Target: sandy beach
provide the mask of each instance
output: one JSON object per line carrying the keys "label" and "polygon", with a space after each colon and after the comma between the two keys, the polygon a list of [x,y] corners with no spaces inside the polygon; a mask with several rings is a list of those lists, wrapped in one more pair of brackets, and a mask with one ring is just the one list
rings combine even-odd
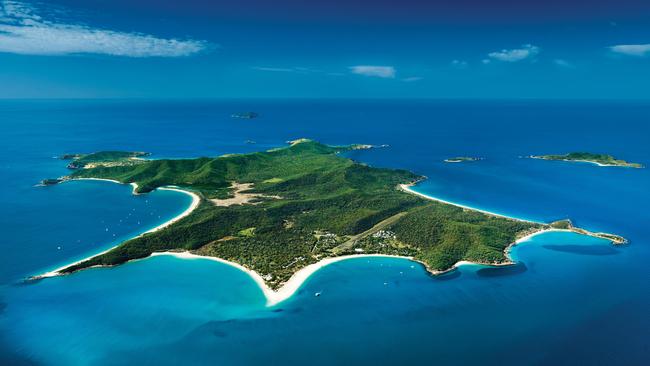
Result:
{"label": "sandy beach", "polygon": [[266,306],[270,307],[278,304],[288,299],[295,293],[310,276],[322,268],[331,264],[342,261],[355,258],[372,257],[397,258],[412,260],[413,258],[400,256],[377,254],[366,254],[350,255],[328,258],[323,259],[316,263],[307,266],[294,273],[291,277],[281,288],[276,291],[270,288],[263,279],[260,274],[239,264],[218,258],[202,256],[186,252],[158,252],[152,254],[150,257],[166,255],[182,259],[205,259],[214,261],[234,267],[248,274],[257,284],[263,292],[267,300]]}
{"label": "sandy beach", "polygon": [[[322,268],[334,263],[354,258],[371,257],[383,257],[407,259],[425,266],[429,273],[436,275],[450,272],[461,266],[468,265],[499,266],[511,265],[515,263],[511,258],[509,253],[513,246],[528,241],[535,236],[550,232],[574,232],[573,230],[549,228],[545,228],[531,233],[511,243],[504,251],[507,261],[499,264],[479,263],[468,261],[459,261],[447,270],[438,271],[427,268],[425,264],[411,257],[379,254],[355,254],[336,257],[325,258],[316,263],[311,264],[299,270],[291,276],[289,280],[277,291],[270,288],[260,274],[239,264],[219,258],[198,255],[187,252],[159,252],[153,253],[148,257],[167,255],[182,259],[207,259],[234,267],[246,273],[255,281],[266,297],[266,306],[274,306],[286,300],[296,293],[302,285],[309,277]],[[183,213],[164,223],[137,236],[139,236],[165,228],[190,214],[200,203],[200,197],[195,193],[183,190],[177,187],[169,186],[157,188],[163,190],[171,190],[187,194],[192,197],[192,203]],[[406,192],[428,199],[459,207],[513,220],[532,222],[525,220],[514,218],[435,198],[415,191],[408,184],[402,184],[398,187]],[[49,277],[60,275],[61,270],[107,252],[114,248],[114,246],[102,252],[35,277],[34,279]],[[96,180],[104,180],[122,184],[116,181],[103,179],[92,179]],[[131,183],[136,194],[137,185]]]}
{"label": "sandy beach", "polygon": [[529,158],[534,159],[550,161],[573,162],[590,164],[595,165],[599,167],[613,167],[632,168],[636,168],[638,167],[623,165],[611,164],[607,164],[601,163],[594,161],[578,159],[548,159],[543,157],[531,155]]}
{"label": "sandy beach", "polygon": [[470,206],[464,205],[441,199],[418,192],[412,189],[412,184],[400,184],[399,188],[404,191],[418,196],[426,199],[435,201],[458,207],[469,210],[480,212],[489,215],[517,221],[529,222],[539,224],[543,224],[545,223],[535,221],[512,217],[488,211],[476,208]]}
{"label": "sandy beach", "polygon": [[[192,197],[192,201],[189,207],[177,216],[161,224],[134,237],[135,238],[139,237],[145,234],[157,231],[167,227],[187,216],[199,206],[201,198],[195,193],[177,188],[178,187],[160,187],[159,190],[170,190],[186,194]],[[123,243],[120,243],[101,252],[92,255],[83,259],[70,263],[48,272],[32,277],[33,279],[37,279],[56,276],[61,274],[60,271],[66,268],[80,263],[90,259],[105,254]],[[116,180],[93,178],[82,178],[74,180],[92,180],[105,181],[120,184],[124,184]],[[137,185],[135,182],[130,184],[133,188],[133,194],[136,194]]]}
{"label": "sandy beach", "polygon": [[[187,252],[155,252],[149,257],[167,255],[182,259],[205,259],[214,261],[234,267],[248,274],[256,283],[263,292],[267,300],[266,306],[274,306],[291,297],[311,275],[327,265],[348,259],[366,257],[383,257],[407,259],[423,265],[422,263],[411,257],[377,254],[357,254],[326,258],[316,263],[307,266],[294,273],[288,281],[277,291],[270,288],[260,274],[239,264],[219,258],[198,255]],[[200,198],[197,194],[174,187],[161,187],[160,190],[171,190],[187,194],[192,197],[192,203],[184,212],[170,220],[137,236],[163,229],[188,215],[197,208],[200,202]],[[463,208],[477,211],[496,216],[514,219],[509,217],[437,199],[412,190],[408,185],[403,184],[399,187],[409,193],[428,199],[434,200]],[[66,265],[49,272],[33,277],[34,279],[50,277],[61,275],[60,271],[66,268],[103,254],[116,247],[112,247],[106,250],[83,259]],[[550,231],[567,231],[569,230],[550,229],[537,231],[521,238],[506,248],[506,256],[511,247],[517,244],[528,240],[534,236]],[[435,275],[449,272],[463,265],[493,265],[491,264],[484,264],[467,261],[459,261],[446,271],[434,271],[427,269],[430,273]],[[83,178],[89,180],[100,180],[123,184],[114,180],[90,178]],[[134,195],[138,185],[131,183]],[[511,264],[514,262],[510,261],[501,265]]]}
{"label": "sandy beach", "polygon": [[[150,257],[167,255],[182,259],[205,259],[225,264],[236,268],[248,274],[256,283],[265,295],[267,301],[265,306],[270,307],[279,304],[293,296],[308,279],[311,276],[322,268],[334,263],[355,258],[397,258],[409,260],[424,266],[426,268],[425,264],[411,257],[380,254],[356,254],[326,258],[302,268],[292,275],[288,281],[284,283],[282,287],[277,290],[271,289],[266,283],[260,274],[239,264],[219,258],[198,255],[187,252],[155,252]],[[515,241],[506,250],[506,255],[509,261],[501,264],[489,264],[472,262],[463,260],[456,263],[449,269],[444,271],[434,271],[427,269],[427,271],[434,275],[444,274],[454,270],[462,266],[502,266],[515,264],[509,257],[509,251],[513,246],[527,241],[535,236],[554,231],[565,232],[570,232],[570,230],[556,229],[544,229],[530,234]]]}
{"label": "sandy beach", "polygon": [[[182,259],[203,259],[210,260],[228,265],[236,268],[248,274],[256,283],[262,291],[267,299],[266,306],[269,307],[276,305],[288,299],[299,290],[302,285],[315,273],[322,268],[334,263],[355,258],[397,258],[409,260],[424,266],[426,268],[425,264],[411,257],[380,254],[355,254],[336,257],[326,258],[302,268],[292,275],[288,281],[284,283],[280,289],[276,290],[271,289],[266,283],[260,274],[239,264],[215,257],[210,257],[193,254],[189,252],[156,252],[149,257],[167,255]],[[517,240],[507,247],[506,252],[509,261],[501,264],[489,264],[472,262],[463,260],[456,263],[448,270],[438,272],[427,269],[427,271],[434,275],[444,274],[454,270],[462,266],[502,266],[514,264],[509,255],[510,249],[516,245],[528,241],[535,236],[550,232],[571,232],[570,230],[558,229],[543,229],[525,236]]]}

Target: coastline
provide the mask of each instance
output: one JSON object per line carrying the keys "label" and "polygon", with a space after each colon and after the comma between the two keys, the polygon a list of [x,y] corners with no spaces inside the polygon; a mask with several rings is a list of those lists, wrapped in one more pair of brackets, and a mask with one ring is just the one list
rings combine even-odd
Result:
{"label": "coastline", "polygon": [[[196,193],[170,186],[171,187],[160,187],[156,189],[174,191],[186,194],[193,198],[189,207],[180,214],[161,224],[155,227],[133,237],[127,240],[134,239],[146,234],[163,229],[184,218],[192,212],[199,206],[201,199]],[[61,275],[60,271],[66,268],[83,262],[106,253],[121,245],[124,242],[122,242],[105,250],[82,259],[57,268],[42,274],[30,277],[30,279],[39,279]],[[120,184],[127,184],[115,180],[96,178],[80,178],[71,180],[90,180],[105,181]],[[137,183],[129,183],[133,188],[132,194],[139,195],[136,191],[137,189]]]}
{"label": "coastline", "polygon": [[238,269],[248,274],[254,281],[262,291],[266,298],[266,306],[271,307],[281,303],[293,296],[312,275],[324,267],[338,262],[356,258],[395,258],[408,260],[422,265],[429,274],[434,275],[440,275],[453,271],[462,266],[488,266],[493,267],[513,265],[515,262],[511,258],[509,254],[512,247],[521,243],[528,241],[535,236],[550,232],[571,232],[571,230],[557,229],[542,229],[529,234],[508,245],[504,251],[508,261],[496,264],[475,262],[464,260],[456,262],[453,266],[446,270],[440,271],[432,270],[424,263],[412,257],[404,256],[381,254],[354,254],[335,257],[324,258],[317,262],[306,266],[294,273],[278,290],[274,290],[269,287],[259,273],[240,264],[220,258],[199,255],[191,253],[187,251],[181,252],[170,251],[153,253],[148,257],[139,260],[145,259],[157,256],[172,256],[179,259],[203,259],[218,262]]}
{"label": "coastline", "polygon": [[283,284],[278,290],[271,289],[266,283],[260,274],[253,270],[247,268],[240,264],[215,257],[204,256],[193,254],[189,252],[176,252],[169,251],[165,252],[156,252],[151,254],[148,258],[156,256],[171,256],[181,259],[204,259],[218,262],[238,269],[248,274],[255,282],[265,295],[267,301],[266,306],[271,307],[280,303],[288,299],[295,294],[306,281],[316,272],[322,268],[331,264],[342,261],[357,258],[371,257],[407,259],[413,261],[413,258],[401,256],[381,254],[357,254],[325,258],[315,263],[305,266],[293,274],[288,281]]}
{"label": "coastline", "polygon": [[[166,255],[181,259],[205,259],[225,264],[238,269],[248,274],[262,291],[266,299],[266,307],[272,307],[288,299],[297,292],[300,288],[314,273],[330,264],[354,258],[373,257],[398,258],[408,260],[422,265],[430,275],[440,275],[453,271],[462,266],[469,265],[475,265],[495,267],[512,265],[516,263],[510,256],[510,251],[514,246],[528,241],[536,236],[551,232],[571,232],[596,237],[616,243],[610,239],[599,236],[595,233],[580,229],[581,231],[548,227],[548,224],[511,217],[439,199],[416,191],[411,188],[415,183],[409,184],[400,184],[399,189],[423,198],[498,217],[518,221],[546,225],[544,227],[529,233],[509,244],[504,250],[506,261],[499,263],[485,263],[462,260],[457,262],[448,269],[444,270],[433,270],[424,263],[412,257],[381,254],[355,254],[324,258],[315,263],[305,266],[296,272],[277,290],[271,289],[259,273],[240,264],[220,258],[199,255],[186,251],[181,252],[177,251],[154,252],[147,257],[135,260],[141,260],[157,256]],[[191,204],[183,213],[156,227],[134,237],[135,238],[164,228],[187,216],[198,207],[201,199],[197,194],[174,186],[156,188],[164,190],[172,190],[190,195],[193,199]],[[38,276],[31,277],[31,279],[38,279],[62,275],[61,270],[105,253],[122,244],[121,243],[104,251]],[[94,180],[103,180],[123,184],[117,181],[105,179],[84,178]],[[137,188],[136,183],[131,183],[134,195]],[[88,268],[107,267],[105,266],[95,266]]]}
{"label": "coastline", "polygon": [[[127,183],[123,183],[116,180],[101,178],[74,178],[70,179],[66,179],[65,181],[82,181],[86,180],[95,181],[103,181],[110,182],[118,184],[125,184]],[[128,184],[132,186],[132,193],[133,195],[137,195],[141,194],[136,191],[138,187],[136,183],[130,183]]]}
{"label": "coastline", "polygon": [[544,157],[532,155],[527,158],[533,159],[549,161],[575,162],[580,163],[586,163],[598,166],[599,167],[610,167],[633,168],[643,168],[643,166],[622,165],[620,164],[608,164],[600,163],[595,161],[576,159],[549,159]]}
{"label": "coastline", "polygon": [[485,210],[441,199],[436,197],[427,195],[416,191],[411,188],[417,183],[412,183],[408,184],[398,184],[399,189],[408,193],[413,194],[422,198],[435,201],[446,204],[473,211],[479,212],[484,214],[507,219],[512,220],[530,223],[541,224],[546,224],[546,223],[525,219],[508,216]]}

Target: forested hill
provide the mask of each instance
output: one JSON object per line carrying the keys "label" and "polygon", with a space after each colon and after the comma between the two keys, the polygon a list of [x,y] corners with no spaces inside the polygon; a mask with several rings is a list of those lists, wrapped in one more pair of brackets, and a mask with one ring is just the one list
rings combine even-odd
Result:
{"label": "forested hill", "polygon": [[300,268],[326,257],[357,253],[379,253],[411,256],[423,262],[431,271],[446,270],[459,260],[489,263],[501,263],[507,260],[503,250],[519,237],[531,231],[542,229],[544,225],[492,216],[424,199],[397,189],[399,184],[411,183],[423,178],[409,171],[374,168],[344,157],[339,153],[352,149],[369,147],[364,145],[341,147],[326,145],[302,138],[285,147],[257,153],[221,156],[216,158],[140,160],[135,163],[100,166],[75,171],[70,178],[91,177],[113,179],[125,183],[136,183],[138,192],[145,193],[158,187],[172,185],[196,192],[203,198],[200,206],[188,216],[167,228],[128,241],[107,253],[67,268],[62,272],[70,272],[91,266],[119,264],[131,259],[146,257],[156,251],[182,250],[225,259],[241,264],[260,273],[271,287],[277,288]]}

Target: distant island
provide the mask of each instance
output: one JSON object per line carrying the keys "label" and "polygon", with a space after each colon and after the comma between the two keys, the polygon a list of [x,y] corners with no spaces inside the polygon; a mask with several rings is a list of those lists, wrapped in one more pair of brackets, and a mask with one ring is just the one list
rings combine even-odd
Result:
{"label": "distant island", "polygon": [[47,178],[49,179],[44,179],[40,181],[39,185],[43,186],[47,186],[59,184],[65,180],[61,178]]}
{"label": "distant island", "polygon": [[236,113],[234,113],[230,116],[233,118],[244,119],[253,119],[258,117],[259,115],[258,113],[254,112],[240,112]]}
{"label": "distant island", "polygon": [[445,159],[444,162],[448,163],[452,163],[471,162],[478,161],[483,159],[484,158],[474,157],[468,157],[463,156],[459,157],[456,157]]}
{"label": "distant island", "polygon": [[614,166],[636,168],[643,168],[644,166],[638,163],[632,163],[615,158],[611,155],[590,153],[586,152],[574,152],[562,155],[531,155],[530,158],[537,159],[562,161],[577,162],[583,162],[595,164],[599,166]]}
{"label": "distant island", "polygon": [[88,154],[66,154],[61,156],[60,159],[65,160],[72,160],[67,167],[69,169],[84,169],[102,166],[129,165],[132,164],[136,164],[142,161],[144,157],[151,154],[143,152],[104,151]]}
{"label": "distant island", "polygon": [[[131,239],[108,251],[52,272],[47,275],[66,274],[89,267],[115,265],[161,252],[219,258],[251,271],[270,289],[278,289],[301,269],[353,255],[385,255],[406,257],[424,264],[428,271],[435,274],[450,270],[458,263],[464,261],[494,265],[509,264],[508,248],[522,238],[549,230],[569,230],[606,239],[618,244],[626,242],[623,238],[609,234],[592,233],[575,227],[567,220],[546,224],[514,219],[438,201],[412,190],[411,186],[425,178],[405,170],[377,168],[358,163],[339,154],[353,149],[368,148],[372,145],[331,146],[307,139],[298,139],[288,146],[261,152],[189,159],[142,160],[134,163],[126,157],[134,153],[114,154],[116,161],[90,162],[63,179],[105,179],[134,185],[134,193],[144,193],[167,186],[188,192],[195,198],[195,204],[173,223]],[[89,156],[105,157],[107,153],[96,153]]]}

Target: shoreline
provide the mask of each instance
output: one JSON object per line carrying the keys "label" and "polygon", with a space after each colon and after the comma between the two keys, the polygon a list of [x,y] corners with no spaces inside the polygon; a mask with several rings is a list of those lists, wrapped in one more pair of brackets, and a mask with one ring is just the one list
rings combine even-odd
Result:
{"label": "shoreline", "polygon": [[643,165],[639,166],[626,165],[622,164],[608,164],[600,163],[595,161],[576,159],[551,159],[540,156],[531,155],[527,158],[533,159],[549,161],[573,162],[582,163],[586,163],[598,166],[599,167],[610,167],[633,168],[643,168]]}
{"label": "shoreline", "polygon": [[293,274],[278,290],[274,290],[269,287],[259,273],[253,270],[247,268],[240,264],[219,258],[199,255],[188,252],[179,252],[168,251],[164,252],[156,252],[143,259],[159,256],[172,256],[179,259],[202,259],[214,261],[236,268],[244,272],[250,276],[262,291],[266,299],[266,306],[271,307],[283,302],[293,296],[312,275],[321,269],[331,264],[351,259],[360,258],[376,257],[381,258],[396,258],[409,260],[417,262],[411,257],[381,254],[357,254],[325,258],[304,267]]}
{"label": "shoreline", "polygon": [[435,201],[446,204],[465,209],[482,213],[484,214],[516,221],[538,224],[546,225],[546,223],[504,215],[489,211],[457,203],[445,200],[432,196],[421,193],[416,191],[412,188],[417,183],[412,183],[408,184],[398,184],[399,189],[408,193],[413,194],[422,198]]}
{"label": "shoreline", "polygon": [[[493,267],[508,266],[516,263],[509,254],[514,246],[528,241],[536,236],[551,232],[572,232],[583,235],[594,236],[615,243],[610,239],[604,238],[585,230],[578,232],[574,230],[548,227],[548,224],[511,217],[439,199],[416,191],[411,188],[417,183],[400,184],[399,189],[426,199],[436,201],[458,207],[494,216],[517,221],[539,224],[546,226],[517,239],[508,245],[504,250],[506,261],[499,263],[485,263],[462,260],[457,262],[448,269],[444,270],[434,270],[428,267],[427,264],[412,257],[382,254],[354,254],[335,257],[327,257],[300,269],[296,272],[277,290],[271,289],[259,273],[240,264],[216,257],[204,256],[185,251],[174,251],[154,252],[147,257],[134,260],[142,260],[153,257],[166,255],[181,259],[205,259],[221,263],[238,269],[249,275],[262,291],[266,299],[266,307],[272,307],[292,297],[311,276],[322,268],[334,263],[350,259],[368,257],[400,258],[422,265],[428,274],[435,276],[445,274],[467,265],[475,265]],[[136,238],[145,234],[162,229],[185,217],[198,207],[201,199],[197,194],[177,187],[170,186],[156,188],[164,190],[173,190],[190,195],[193,199],[192,203],[183,213],[156,227],[134,237]],[[31,277],[31,279],[39,279],[63,275],[60,271],[68,267],[82,262],[103,254],[122,244],[123,242],[104,251],[38,276]],[[103,180],[123,184],[117,181],[105,179],[86,178],[93,180]],[[130,183],[134,188],[133,195],[138,186],[134,183]],[[112,267],[110,266],[95,266],[90,268]]]}
{"label": "shoreline", "polygon": [[[74,178],[70,179],[67,179],[63,182],[72,181],[102,181],[114,183],[119,184],[127,184],[116,180],[101,178]],[[135,195],[141,194],[137,192],[137,183],[127,183],[133,188],[132,189],[132,194]]]}
{"label": "shoreline", "polygon": [[[183,193],[189,195],[192,199],[192,201],[188,208],[178,215],[165,222],[153,228],[126,240],[103,251],[89,256],[80,260],[75,261],[42,274],[30,277],[30,279],[40,279],[62,275],[61,271],[71,266],[76,265],[93,258],[104,254],[123,244],[125,241],[134,239],[153,232],[163,229],[184,218],[192,212],[199,206],[201,199],[196,193],[185,190],[175,187],[170,186],[155,188],[158,190],[168,190]],[[89,180],[104,181],[119,184],[126,184],[116,180],[96,178],[79,178],[69,180],[67,181],[82,180]],[[133,188],[132,195],[140,195],[136,192],[137,188],[137,183],[129,183]]]}
{"label": "shoreline", "polygon": [[462,266],[482,266],[495,267],[512,265],[516,263],[510,256],[510,251],[514,246],[528,241],[534,237],[540,235],[550,232],[572,232],[571,230],[559,229],[542,229],[518,239],[506,247],[504,251],[508,261],[496,264],[492,263],[483,263],[464,260],[456,262],[453,266],[446,270],[440,271],[432,270],[424,263],[412,257],[386,254],[354,254],[324,258],[315,263],[305,266],[296,272],[277,290],[271,289],[259,273],[240,264],[217,257],[204,256],[191,253],[187,251],[179,252],[170,251],[160,252],[154,252],[150,256],[137,260],[142,260],[153,257],[160,256],[171,256],[180,259],[203,259],[218,262],[238,269],[249,275],[262,291],[266,299],[266,307],[272,307],[285,301],[292,297],[312,275],[321,269],[331,264],[351,259],[360,258],[394,258],[407,260],[422,265],[427,273],[434,276],[445,274],[455,270]]}
{"label": "shoreline", "polygon": [[[138,261],[160,256],[171,256],[178,259],[189,260],[202,259],[221,263],[240,270],[248,275],[254,281],[265,297],[266,301],[265,307],[272,307],[281,303],[292,297],[312,275],[328,265],[355,258],[394,258],[407,260],[421,265],[429,275],[436,276],[451,272],[463,266],[479,266],[496,267],[512,265],[516,263],[510,256],[510,250],[516,245],[529,241],[532,237],[549,232],[572,232],[571,230],[559,229],[542,229],[518,239],[506,247],[504,251],[508,261],[500,263],[485,263],[462,260],[457,262],[448,269],[440,271],[430,269],[426,264],[412,257],[386,254],[354,254],[335,257],[328,257],[306,266],[295,272],[277,291],[270,288],[259,273],[240,264],[220,258],[195,254],[188,251],[171,251],[155,252],[146,257],[132,260],[126,262]],[[65,275],[54,271],[32,278],[36,279]],[[88,268],[101,268],[114,267],[100,265]]]}

